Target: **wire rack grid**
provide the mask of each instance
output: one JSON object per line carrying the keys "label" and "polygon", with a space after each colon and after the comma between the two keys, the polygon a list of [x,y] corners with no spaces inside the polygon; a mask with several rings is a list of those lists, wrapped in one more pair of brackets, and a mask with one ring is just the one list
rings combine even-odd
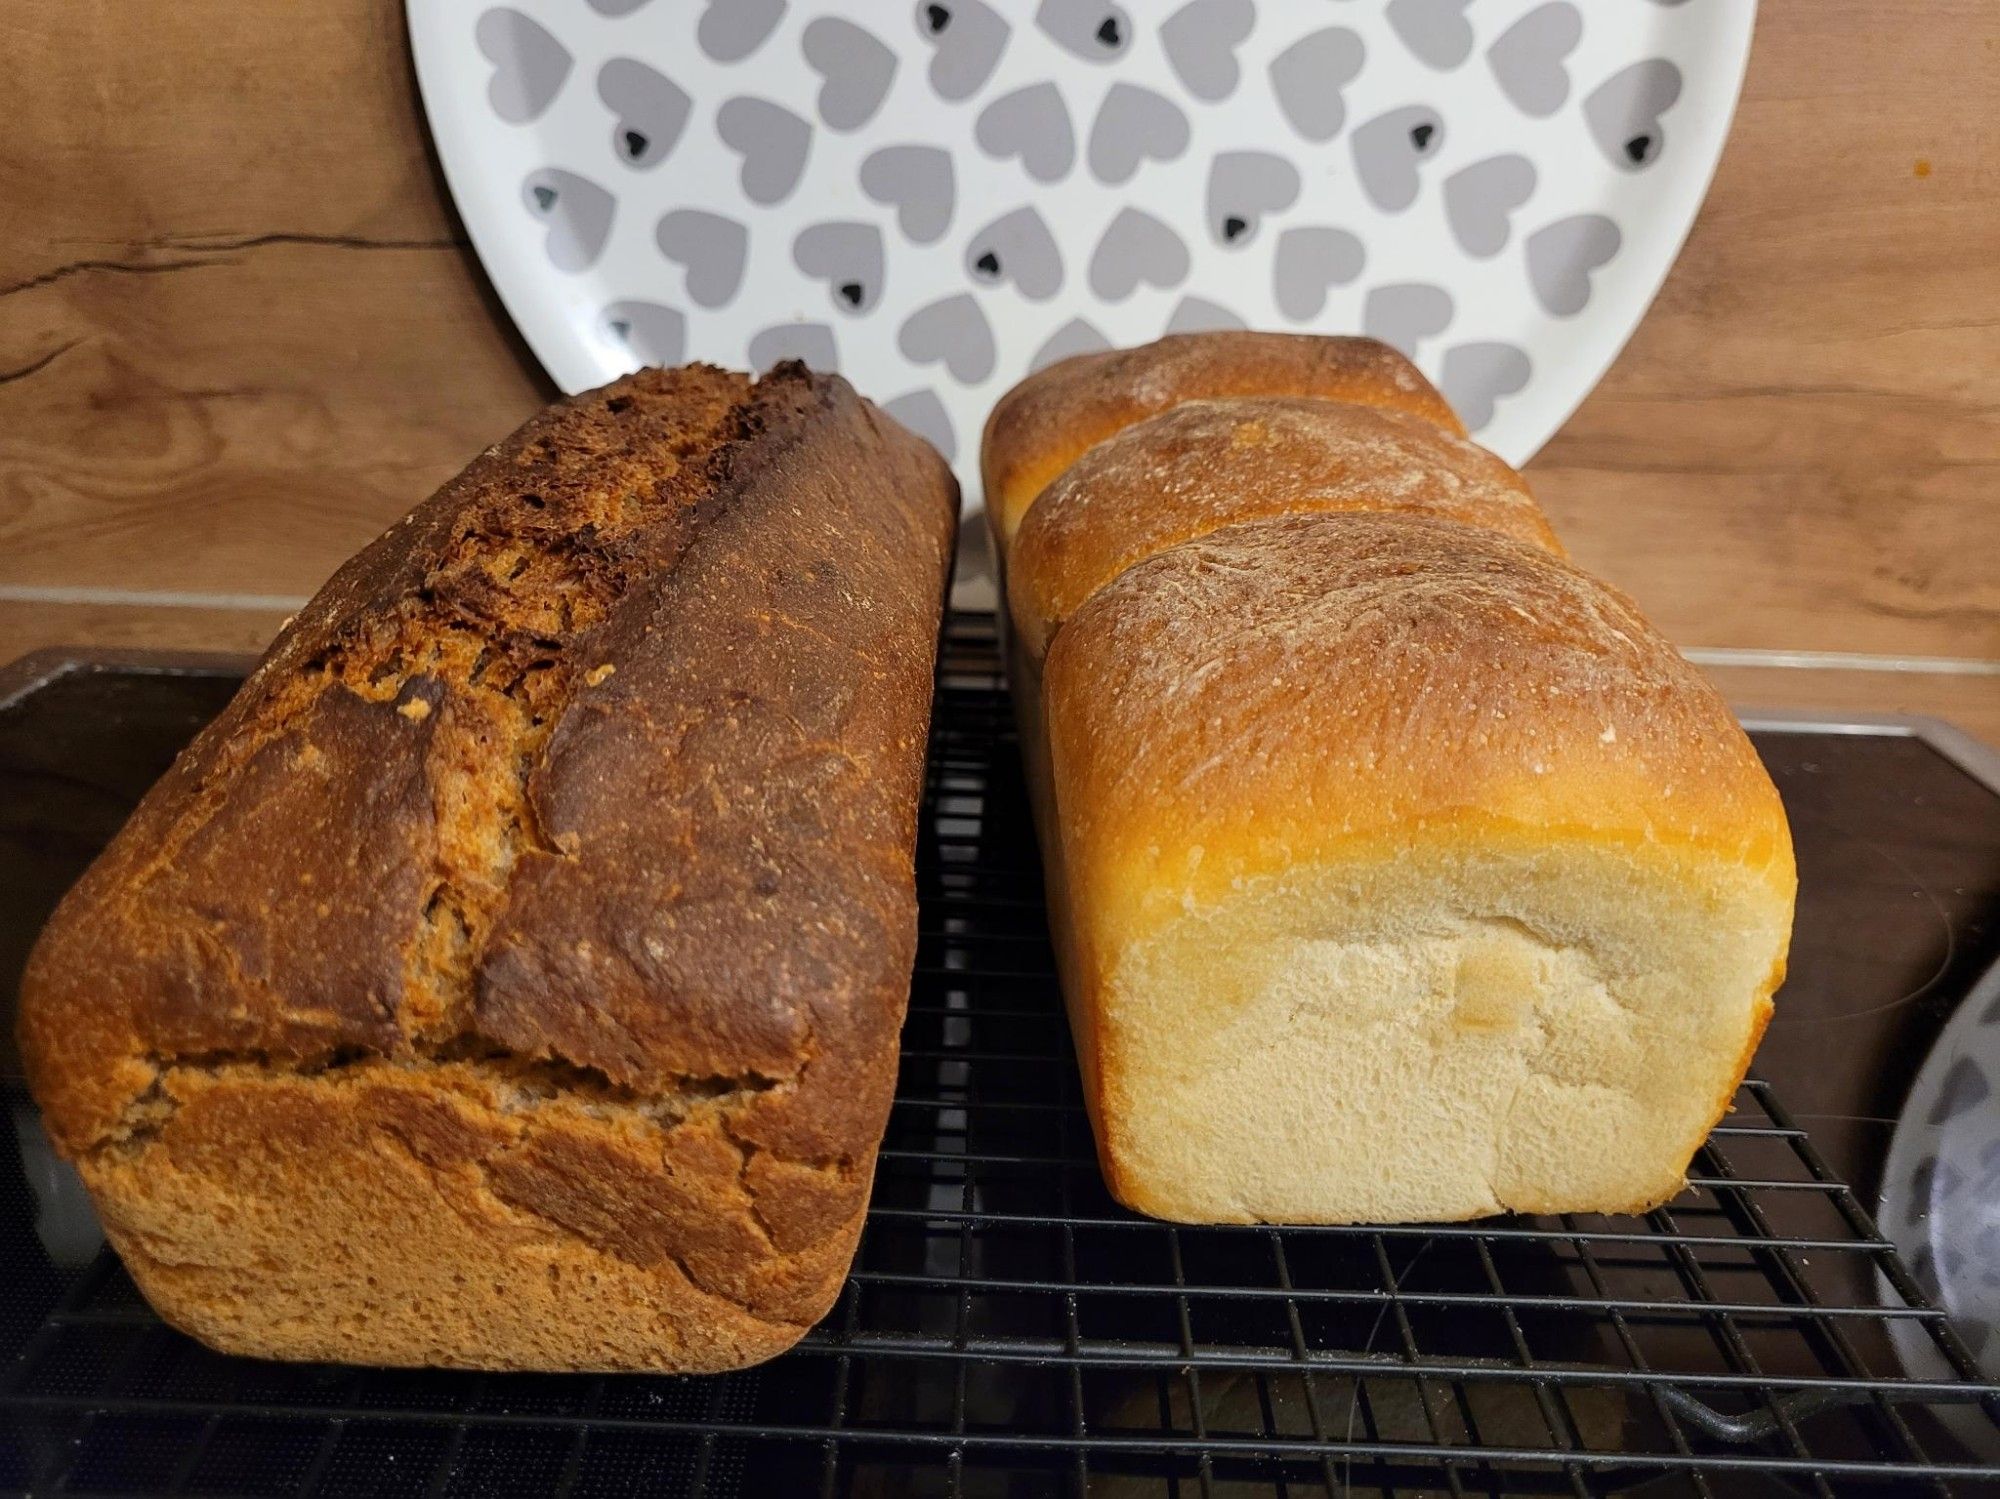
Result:
{"label": "wire rack grid", "polygon": [[[1444,1227],[1178,1227],[1133,1216],[1108,1199],[1098,1175],[1042,924],[1039,879],[990,616],[956,615],[947,629],[919,859],[922,934],[898,1090],[861,1249],[836,1309],[793,1353],[755,1370],[708,1378],[501,1376],[266,1365],[213,1354],[159,1325],[108,1252],[70,1280],[0,1372],[0,1489],[37,1494],[455,1495],[546,1494],[1105,1496],[2000,1493],[2000,1465],[1959,1446],[1946,1422],[1970,1412],[2000,1433],[2000,1399],[1866,1213],[1765,1084],[1752,1080],[1699,1157],[1687,1193],[1644,1218],[1515,1218]],[[1950,1373],[1931,1380],[1903,1375],[1886,1336],[1892,1320],[1921,1327]]]}

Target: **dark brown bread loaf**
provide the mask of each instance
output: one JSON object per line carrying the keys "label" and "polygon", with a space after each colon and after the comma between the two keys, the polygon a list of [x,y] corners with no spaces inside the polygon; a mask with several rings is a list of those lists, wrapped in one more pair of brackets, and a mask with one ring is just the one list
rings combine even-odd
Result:
{"label": "dark brown bread loaf", "polygon": [[956,489],[938,456],[835,379],[785,365],[761,381],[702,367],[643,373],[551,408],[338,571],[62,905],[30,960],[20,1030],[32,1084],[60,1149],[77,1163],[133,1276],[164,1316],[217,1347],[265,1356],[512,1368],[726,1369],[781,1351],[830,1305],[853,1252],[891,1093],[915,937],[912,860],[935,647],[955,531]]}

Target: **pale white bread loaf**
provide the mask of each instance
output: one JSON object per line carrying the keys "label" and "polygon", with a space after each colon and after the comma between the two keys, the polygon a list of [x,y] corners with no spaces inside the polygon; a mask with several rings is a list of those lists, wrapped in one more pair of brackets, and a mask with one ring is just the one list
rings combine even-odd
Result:
{"label": "pale white bread loaf", "polygon": [[1071,356],[1029,376],[1005,393],[989,417],[982,440],[982,477],[989,524],[1003,566],[1021,522],[1045,487],[1088,449],[1134,423],[1193,399],[1270,395],[1314,398],[1405,411],[1459,436],[1464,427],[1443,398],[1401,352],[1370,338],[1239,331],[1170,335],[1142,347]]}
{"label": "pale white bread loaf", "polygon": [[1453,1221],[1503,1211],[1635,1211],[1669,1198],[1742,1077],[1784,970],[1795,881],[1789,833],[1775,789],[1725,704],[1622,595],[1545,551],[1493,531],[1423,516],[1331,513],[1249,521],[1173,547],[1131,567],[1077,608],[1049,647],[1042,690],[1062,885],[1056,923],[1087,1098],[1108,1184],[1128,1206],[1180,1221]]}
{"label": "pale white bread loaf", "polygon": [[1261,396],[1189,401],[1123,429],[1085,452],[1042,492],[1021,523],[1009,554],[1008,593],[1013,626],[1031,657],[1040,658],[1053,631],[1089,596],[1127,567],[1158,551],[1239,521],[1289,513],[1358,510],[1431,514],[1501,531],[1561,555],[1562,549],[1521,475],[1494,454],[1410,411],[1296,396]]}

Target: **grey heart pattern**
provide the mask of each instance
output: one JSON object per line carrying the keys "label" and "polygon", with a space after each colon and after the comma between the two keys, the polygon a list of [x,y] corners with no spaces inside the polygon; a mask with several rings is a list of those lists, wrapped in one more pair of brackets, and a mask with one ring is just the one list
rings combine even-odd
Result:
{"label": "grey heart pattern", "polygon": [[1535,169],[1527,157],[1509,152],[1474,163],[1447,177],[1441,186],[1447,222],[1457,242],[1475,257],[1489,258],[1504,249],[1511,236],[1511,216],[1530,199],[1538,181]]}
{"label": "grey heart pattern", "polygon": [[1535,119],[1554,115],[1569,98],[1570,82],[1566,60],[1582,38],[1582,17],[1569,0],[1553,0],[1524,15],[1504,32],[1487,48],[1487,62],[1501,90],[1514,106]]}
{"label": "grey heart pattern", "polygon": [[936,392],[927,388],[909,392],[883,403],[883,411],[931,444],[949,464],[957,458],[956,435],[947,410]]}
{"label": "grey heart pattern", "polygon": [[709,211],[689,208],[670,211],[657,222],[654,239],[663,257],[685,269],[685,290],[691,302],[706,308],[722,307],[734,297],[742,281],[747,258],[748,232],[744,224]]}
{"label": "grey heart pattern", "polygon": [[1341,89],[1360,75],[1367,53],[1361,37],[1343,27],[1331,27],[1311,33],[1289,46],[1272,61],[1269,68],[1275,100],[1290,126],[1308,141],[1318,143],[1331,140],[1345,124],[1346,106]]}
{"label": "grey heart pattern", "polygon": [[1131,18],[1121,6],[1097,0],[1040,0],[1034,24],[1071,55],[1090,62],[1109,62],[1123,53],[1129,45],[1131,34]]}
{"label": "grey heart pattern", "polygon": [[1036,350],[1029,363],[1030,372],[1036,372],[1066,358],[1108,350],[1112,346],[1103,334],[1083,318],[1072,318],[1061,326]]}
{"label": "grey heart pattern", "polygon": [[1261,151],[1229,151],[1218,153],[1211,165],[1206,188],[1206,219],[1216,243],[1239,248],[1253,242],[1264,216],[1289,208],[1298,198],[1301,182],[1297,168],[1287,159]]}
{"label": "grey heart pattern", "polygon": [[1970,1056],[1961,1056],[1948,1071],[1926,1122],[1936,1127],[1986,1102],[1992,1095],[1992,1087],[1976,1060]]}
{"label": "grey heart pattern", "polygon": [[1665,136],[1661,118],[1678,100],[1683,86],[1680,71],[1671,61],[1654,58],[1632,64],[1600,84],[1584,101],[1584,115],[1593,137],[1606,158],[1625,171],[1638,171],[1653,164],[1664,148]]}
{"label": "grey heart pattern", "polygon": [[854,315],[873,309],[883,289],[885,265],[883,237],[877,225],[853,221],[837,221],[811,225],[794,238],[793,260],[802,273],[826,283],[837,310]]}
{"label": "grey heart pattern", "polygon": [[629,353],[637,366],[671,367],[684,362],[686,345],[686,318],[678,310],[661,304],[641,301],[619,301],[606,306],[599,315],[599,328],[605,336]]}
{"label": "grey heart pattern", "polygon": [[910,314],[897,334],[898,346],[907,358],[918,364],[942,363],[953,378],[964,384],[976,384],[991,375],[996,362],[996,349],[991,327],[977,301],[969,294],[961,293],[932,302]]}
{"label": "grey heart pattern", "polygon": [[772,101],[752,96],[739,96],[726,101],[718,111],[716,123],[719,140],[742,159],[739,178],[744,195],[753,203],[769,207],[788,198],[803,175],[812,140],[812,128],[805,120]]}
{"label": "grey heart pattern", "polygon": [[1142,282],[1161,289],[1173,288],[1186,278],[1190,268],[1190,255],[1184,243],[1169,225],[1142,210],[1127,205],[1114,217],[1095,248],[1088,269],[1088,282],[1094,293],[1105,300],[1118,301],[1130,295]]}
{"label": "grey heart pattern", "polygon": [[[448,23],[459,52],[451,83],[494,139],[550,138],[520,192],[544,231],[540,280],[581,318],[587,359],[634,361],[802,352],[823,365],[845,352],[858,380],[900,395],[898,410],[945,448],[976,424],[964,378],[991,345],[994,377],[1014,378],[1025,349],[1037,360],[1168,331],[1268,322],[1298,328],[1364,323],[1453,372],[1478,417],[1500,410],[1498,442],[1510,454],[1531,441],[1568,375],[1538,352],[1562,318],[1625,317],[1639,294],[1621,244],[1661,214],[1681,221],[1680,193],[1578,201],[1548,191],[1578,153],[1640,173],[1685,129],[1687,156],[1711,151],[1714,90],[1684,100],[1682,71],[1730,61],[1740,33],[1715,52],[1679,27],[1589,8],[1580,0],[1374,0],[1382,32],[1353,0],[911,0],[903,10],[789,1],[481,0]],[[728,172],[640,186],[709,126],[734,159]],[[1399,268],[1391,215],[1417,233],[1437,213],[1446,238]],[[841,319],[886,318],[893,336],[843,343]],[[1226,122],[1274,106],[1284,124],[1244,136]],[[1488,299],[1525,299],[1518,324],[1486,316]],[[888,123],[928,98],[922,131]],[[1454,315],[1477,292],[1478,330]],[[560,292],[551,267],[589,282]],[[1508,402],[1517,375],[1538,397]],[[646,278],[649,233],[663,259]],[[1238,256],[1234,278],[1214,260],[1218,252]],[[1319,212],[1301,214],[1310,181]],[[1711,31],[1748,31],[1726,16]]]}
{"label": "grey heart pattern", "polygon": [[1232,95],[1239,84],[1241,68],[1235,53],[1252,31],[1256,19],[1253,0],[1191,0],[1161,24],[1159,36],[1168,63],[1185,88],[1197,99],[1215,103]]}
{"label": "grey heart pattern", "polygon": [[1119,184],[1131,179],[1145,159],[1166,162],[1179,157],[1189,145],[1190,129],[1186,116],[1175,104],[1151,90],[1120,80],[1107,91],[1091,130],[1085,158],[1094,176],[1105,183]]}
{"label": "grey heart pattern", "polygon": [[634,168],[649,169],[668,157],[680,138],[693,108],[690,96],[670,79],[645,64],[630,58],[613,58],[600,69],[597,82],[598,97],[616,118],[612,133],[614,153]]}
{"label": "grey heart pattern", "polygon": [[787,10],[786,0],[709,0],[696,27],[697,45],[711,60],[723,63],[738,63],[753,54],[772,34]]}
{"label": "grey heart pattern", "polygon": [[1420,164],[1434,156],[1443,144],[1443,122],[1437,111],[1421,104],[1393,109],[1356,128],[1350,142],[1362,190],[1377,207],[1389,212],[1401,212],[1414,202],[1420,188]]}
{"label": "grey heart pattern", "polygon": [[1350,284],[1361,275],[1366,260],[1365,249],[1359,237],[1344,229],[1324,226],[1300,226],[1287,229],[1278,236],[1273,265],[1274,298],[1282,315],[1301,324],[1317,318],[1324,309],[1330,286]]}
{"label": "grey heart pattern", "polygon": [[802,36],[802,52],[807,63],[823,80],[817,99],[820,118],[830,128],[841,131],[857,130],[871,119],[886,98],[898,66],[897,54],[878,38],[860,26],[839,17],[821,17],[808,24]]}
{"label": "grey heart pattern", "polygon": [[1043,183],[1056,181],[1068,173],[1075,161],[1075,136],[1062,95],[1053,83],[1041,82],[1017,89],[992,101],[982,111],[975,124],[975,141],[987,155],[1003,160],[1018,157],[1030,176]]}
{"label": "grey heart pattern", "polygon": [[1533,369],[1526,352],[1512,345],[1495,341],[1458,345],[1446,351],[1437,385],[1469,429],[1477,431],[1491,422],[1498,400],[1525,389]]}
{"label": "grey heart pattern", "polygon": [[1526,244],[1526,259],[1530,284],[1538,301],[1552,314],[1567,317],[1581,312],[1590,300],[1592,274],[1615,257],[1622,245],[1622,234],[1615,222],[1604,215],[1586,214],[1557,221],[1530,235]]}
{"label": "grey heart pattern", "polygon": [[554,100],[573,68],[573,56],[552,33],[518,10],[503,7],[489,10],[480,16],[474,31],[476,46],[494,67],[487,93],[490,106],[499,119],[511,124],[524,124],[539,118]]}
{"label": "grey heart pattern", "polygon": [[997,68],[1011,36],[1011,25],[982,0],[920,0],[916,8],[918,31],[935,48],[927,73],[933,92],[951,103],[968,99],[985,85]]}
{"label": "grey heart pattern", "polygon": [[928,244],[940,238],[949,227],[955,211],[955,173],[950,153],[938,147],[912,144],[882,147],[863,160],[858,179],[863,190],[873,201],[895,208],[900,231],[915,244]]}
{"label": "grey heart pattern", "polygon": [[1162,331],[1172,334],[1244,330],[1247,326],[1244,320],[1232,311],[1213,302],[1194,296],[1184,296],[1177,305]]}
{"label": "grey heart pattern", "polygon": [[786,360],[798,360],[814,370],[838,372],[837,345],[831,328],[825,324],[810,322],[789,322],[765,328],[750,339],[747,350],[750,369],[760,374],[768,371],[773,365]]}
{"label": "grey heart pattern", "polygon": [[1464,14],[1472,0],[1389,0],[1385,13],[1386,20],[1415,57],[1432,68],[1444,70],[1458,66],[1470,56],[1474,41],[1472,26]]}
{"label": "grey heart pattern", "polygon": [[558,168],[545,168],[530,174],[523,183],[522,202],[546,225],[545,252],[556,269],[571,274],[589,268],[602,254],[610,234],[616,205],[611,193],[586,177]]}
{"label": "grey heart pattern", "polygon": [[1002,215],[972,236],[965,253],[965,270],[973,279],[993,285],[1011,282],[1029,299],[1041,302],[1055,295],[1063,283],[1063,267],[1057,244],[1040,212],[1032,206],[1021,206]]}
{"label": "grey heart pattern", "polygon": [[1424,283],[1398,283],[1372,288],[1364,300],[1363,331],[1369,336],[1389,344],[1415,359],[1423,342],[1447,330],[1456,311],[1452,296],[1440,286]]}

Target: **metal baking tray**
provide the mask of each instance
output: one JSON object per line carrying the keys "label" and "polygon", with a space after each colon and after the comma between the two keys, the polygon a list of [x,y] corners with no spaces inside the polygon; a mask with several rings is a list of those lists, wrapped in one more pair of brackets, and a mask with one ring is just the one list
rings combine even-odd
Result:
{"label": "metal baking tray", "polygon": [[[10,1050],[3,1071],[17,1149],[0,1152],[0,1491],[38,1494],[420,1495],[807,1495],[1806,1494],[2000,1491],[1995,1447],[1959,1442],[1968,1415],[2000,1436],[2000,1398],[1870,1217],[1888,1131],[1929,1042],[2000,948],[2000,774],[1989,751],[1938,724],[1761,716],[1751,724],[1794,819],[1802,886],[1792,973],[1757,1068],[1678,1199],[1645,1217],[1508,1218],[1438,1228],[1178,1228],[1132,1215],[1108,1200],[1098,1177],[1043,928],[1039,879],[990,615],[965,614],[947,628],[919,857],[922,935],[897,1097],[862,1246],[836,1310],[792,1353],[760,1368],[718,1377],[493,1376],[266,1364],[217,1356],[159,1324],[106,1250],[73,1177],[48,1153]],[[233,692],[244,663],[70,652],[31,657],[0,683],[0,975],[6,992],[44,915],[175,751]],[[1913,1380],[1888,1341],[1892,1320],[1922,1328],[1948,1375]]]}

